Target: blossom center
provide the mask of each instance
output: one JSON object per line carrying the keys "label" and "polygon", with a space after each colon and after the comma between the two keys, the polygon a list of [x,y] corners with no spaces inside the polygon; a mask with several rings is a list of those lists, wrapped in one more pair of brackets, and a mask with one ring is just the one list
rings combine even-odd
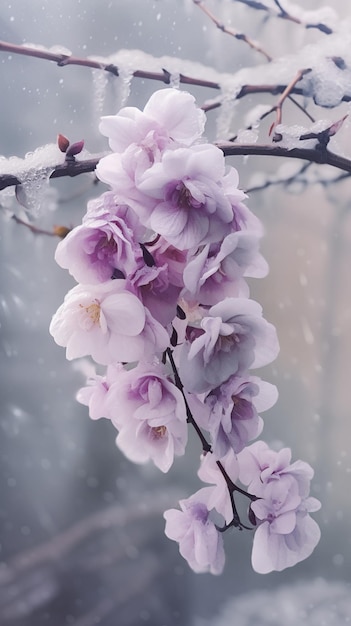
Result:
{"label": "blossom center", "polygon": [[230,352],[232,349],[234,344],[239,344],[240,342],[240,337],[235,333],[233,333],[229,335],[220,335],[217,342],[217,349],[220,351],[226,352]]}
{"label": "blossom center", "polygon": [[87,306],[80,304],[80,308],[83,309],[83,313],[81,321],[81,326],[86,330],[88,330],[100,322],[100,316],[101,310],[100,303],[96,300]]}
{"label": "blossom center", "polygon": [[167,431],[167,430],[166,426],[162,425],[161,426],[155,427],[152,428],[152,430],[153,434],[156,439],[160,439],[164,437],[166,435]]}
{"label": "blossom center", "polygon": [[166,200],[171,202],[174,205],[182,209],[188,210],[193,208],[197,208],[201,206],[201,203],[194,198],[191,192],[182,180],[177,182],[170,184],[168,189],[166,191]]}
{"label": "blossom center", "polygon": [[95,251],[98,259],[101,260],[105,260],[105,258],[115,254],[117,250],[117,244],[115,240],[111,237],[110,238],[106,235],[101,238],[96,247]]}

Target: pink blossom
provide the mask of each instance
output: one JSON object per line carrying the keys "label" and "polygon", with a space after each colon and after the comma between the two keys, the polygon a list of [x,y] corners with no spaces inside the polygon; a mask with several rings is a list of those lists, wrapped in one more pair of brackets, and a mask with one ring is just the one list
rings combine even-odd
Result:
{"label": "pink blossom", "polygon": [[[146,197],[138,204],[133,202],[133,207],[144,224],[163,236],[170,243],[182,251],[206,243],[216,241],[224,237],[233,218],[230,202],[225,196],[221,187],[221,178],[224,174],[225,165],[223,153],[212,144],[202,144],[187,148],[181,148],[163,153],[162,160],[145,172],[137,186],[138,190]],[[153,204],[147,203],[151,199]]]}
{"label": "pink blossom", "polygon": [[107,281],[117,272],[119,278],[125,278],[144,264],[142,253],[140,246],[134,239],[133,232],[123,220],[116,216],[107,219],[102,218],[91,219],[73,229],[57,246],[55,257],[56,262],[62,267],[68,270],[78,282],[87,283],[95,283]]}
{"label": "pink blossom", "polygon": [[310,556],[318,543],[321,535],[318,524],[305,511],[301,510],[296,512],[296,522],[293,530],[289,533],[278,533],[273,531],[270,523],[266,521],[259,525],[255,532],[253,545],[252,558],[252,566],[255,571],[262,574],[269,573],[273,571],[281,571],[286,568],[293,566]]}
{"label": "pink blossom", "polygon": [[253,545],[252,560],[253,568],[259,573],[267,573],[274,570],[280,571],[296,564],[310,555],[320,539],[319,527],[309,514],[320,509],[319,500],[309,496],[310,482],[313,476],[313,470],[308,464],[301,461],[290,464],[291,452],[286,448],[278,452],[270,449],[264,442],[258,441],[242,451],[238,456],[240,468],[240,480],[248,487],[248,491],[259,498],[250,505],[257,524]]}
{"label": "pink blossom", "polygon": [[187,390],[194,393],[203,393],[218,386],[235,374],[240,374],[250,368],[260,367],[273,361],[278,354],[279,346],[275,328],[262,317],[262,308],[257,302],[244,298],[228,298],[209,308],[208,315],[203,318],[199,327],[193,326],[188,329],[188,340],[182,347],[180,354],[180,376]]}
{"label": "pink blossom", "polygon": [[199,139],[203,131],[205,122],[205,113],[195,105],[195,99],[191,94],[173,89],[164,89],[156,92],[152,95],[145,107],[143,112],[134,107],[126,107],[120,110],[117,115],[103,117],[100,126],[101,132],[109,138],[110,146],[114,154],[103,157],[97,165],[96,172],[99,178],[116,190],[120,198],[130,203],[133,208],[138,207],[141,213],[146,206],[152,205],[151,200],[140,194],[136,187],[142,176],[153,164],[160,161],[165,150],[172,150],[181,146],[189,146]]}
{"label": "pink blossom", "polygon": [[63,303],[53,317],[50,326],[50,332],[58,344],[66,348],[66,356],[68,360],[89,355],[98,363],[106,365],[116,362],[133,362],[143,358],[152,358],[154,354],[163,352],[169,344],[168,333],[151,315],[139,299],[125,288],[126,281],[120,279],[107,282],[96,285],[78,285],[68,292]]}
{"label": "pink blossom", "polygon": [[164,516],[166,522],[165,533],[168,538],[178,542],[180,554],[186,559],[189,565],[195,572],[200,573],[208,572],[218,575],[222,573],[225,560],[222,537],[215,525],[209,518],[209,513],[206,502],[201,496],[201,492],[197,492],[190,497],[179,502],[182,511],[172,509],[165,511]]}
{"label": "pink blossom", "polygon": [[104,219],[111,222],[116,217],[124,222],[126,226],[133,234],[135,240],[141,240],[144,235],[145,229],[140,223],[135,213],[128,205],[119,203],[117,194],[111,190],[104,193],[97,197],[92,199],[87,202],[87,210],[82,219],[83,224],[91,220]]}
{"label": "pink blossom", "polygon": [[254,536],[252,556],[253,569],[259,573],[268,573],[272,571],[279,571],[292,566],[310,556],[320,539],[320,530],[316,522],[310,517],[309,513],[320,509],[320,502],[314,498],[302,498],[299,489],[297,482],[292,475],[282,475],[279,481],[274,480],[266,484],[262,490],[261,498],[251,504],[258,526]]}
{"label": "pink blossom", "polygon": [[259,239],[256,234],[243,231],[229,233],[221,243],[208,244],[201,249],[191,258],[184,270],[184,285],[192,298],[198,300],[201,304],[212,305],[228,296],[248,297],[249,289],[244,277],[264,277],[268,271],[268,265],[259,252]]}
{"label": "pink blossom", "polygon": [[176,315],[177,307],[177,303],[181,288],[171,283],[170,281],[168,264],[165,263],[161,266],[154,265],[150,266],[144,264],[133,273],[129,278],[128,282],[138,295],[153,317],[157,320],[164,326],[170,324]]}
{"label": "pink blossom", "polygon": [[240,479],[243,484],[248,485],[250,492],[259,495],[263,485],[271,481],[278,480],[280,476],[287,474],[292,475],[298,483],[301,495],[305,497],[309,492],[309,485],[313,475],[313,470],[310,465],[302,461],[297,461],[291,464],[291,450],[288,448],[283,448],[278,451],[273,450],[263,441],[257,441],[243,450],[240,454],[241,464]]}
{"label": "pink blossom", "polygon": [[189,146],[201,137],[203,132],[206,119],[204,112],[196,106],[194,97],[189,93],[170,88],[166,88],[154,92],[145,106],[143,112],[134,107],[126,107],[121,109],[117,115],[103,117],[100,126],[101,133],[109,138],[110,147],[114,152],[123,153],[132,145],[144,150],[151,162],[155,160],[156,155],[172,144]]}
{"label": "pink blossom", "polygon": [[158,266],[167,265],[168,275],[169,280],[172,285],[183,288],[184,284],[183,279],[183,272],[187,262],[187,252],[179,250],[170,244],[161,236],[158,235],[154,243],[147,246],[147,248]]}
{"label": "pink blossom", "polygon": [[137,463],[143,463],[151,459],[161,471],[167,472],[171,466],[175,456],[183,455],[187,441],[187,418],[184,400],[180,391],[169,378],[169,373],[165,366],[158,364],[154,365],[140,362],[136,367],[128,371],[122,371],[110,387],[107,402],[108,410],[113,422],[119,431],[116,441],[117,445],[128,458]]}
{"label": "pink blossom", "polygon": [[210,392],[204,401],[209,409],[207,423],[202,422],[201,425],[208,430],[211,436],[212,446],[216,455],[223,456],[231,448],[238,454],[249,442],[259,436],[263,427],[263,421],[258,413],[268,409],[275,404],[278,394],[276,387],[254,376],[232,376],[229,380]]}
{"label": "pink blossom", "polygon": [[111,384],[115,379],[123,370],[123,366],[120,364],[112,364],[107,367],[107,370],[104,376],[96,374],[96,372],[88,377],[86,384],[86,386],[79,389],[76,395],[76,398],[78,402],[89,407],[89,415],[91,419],[96,420],[102,418],[111,418],[110,412],[107,406],[107,401],[109,389]]}
{"label": "pink blossom", "polygon": [[263,232],[263,228],[262,223],[257,216],[252,213],[242,201],[247,197],[245,193],[238,188],[239,180],[238,171],[234,168],[230,166],[222,180],[222,185],[224,194],[231,204],[233,214],[232,219],[231,231],[235,232],[237,231],[246,230],[259,236],[262,236]]}

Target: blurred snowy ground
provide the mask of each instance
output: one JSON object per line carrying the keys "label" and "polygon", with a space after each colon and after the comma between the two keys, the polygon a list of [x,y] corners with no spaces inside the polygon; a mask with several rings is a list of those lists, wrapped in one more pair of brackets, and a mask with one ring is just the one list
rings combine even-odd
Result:
{"label": "blurred snowy ground", "polygon": [[271,591],[250,592],[226,603],[219,616],[212,620],[195,620],[194,626],[258,626],[302,626],[339,626],[351,623],[351,604],[350,585],[343,582],[329,582],[321,578],[317,578],[313,580],[306,580],[290,585],[283,585]]}

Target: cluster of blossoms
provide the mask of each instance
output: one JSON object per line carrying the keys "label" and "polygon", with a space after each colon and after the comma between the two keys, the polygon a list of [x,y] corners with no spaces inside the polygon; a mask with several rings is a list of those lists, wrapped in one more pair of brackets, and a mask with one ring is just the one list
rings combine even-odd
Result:
{"label": "cluster of blossoms", "polygon": [[56,261],[69,271],[78,283],[67,295],[52,320],[50,330],[56,342],[65,347],[68,360],[88,355],[106,370],[91,376],[76,397],[88,407],[91,419],[109,418],[117,431],[116,444],[130,460],[140,464],[150,460],[162,471],[167,473],[176,457],[185,453],[189,423],[195,429],[204,447],[198,476],[205,486],[180,503],[180,509],[165,511],[166,535],[179,543],[180,552],[194,571],[220,574],[224,566],[223,531],[232,526],[243,528],[233,497],[238,493],[249,499],[249,524],[255,528],[252,562],[255,571],[263,573],[288,567],[309,556],[319,540],[319,529],[308,513],[318,509],[319,502],[308,495],[313,471],[305,462],[290,463],[290,450],[273,451],[262,441],[247,445],[261,434],[263,423],[260,413],[274,405],[278,396],[275,386],[251,374],[251,370],[272,363],[279,349],[275,328],[263,318],[260,304],[250,299],[246,277],[264,277],[269,269],[258,248],[263,226],[244,204],[245,194],[238,189],[238,176],[235,168],[226,168],[223,152],[203,139],[205,116],[189,93],[167,88],[154,93],[143,110],[126,106],[116,115],[102,118],[100,130],[108,138],[112,153],[100,160],[95,174],[111,188],[89,203],[81,225],[73,229],[57,246]]}

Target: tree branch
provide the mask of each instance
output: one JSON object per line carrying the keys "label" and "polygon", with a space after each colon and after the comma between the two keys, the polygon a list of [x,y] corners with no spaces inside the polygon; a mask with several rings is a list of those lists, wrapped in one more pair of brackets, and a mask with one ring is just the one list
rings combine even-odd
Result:
{"label": "tree branch", "polygon": [[[0,41],[0,52],[7,52],[46,60],[54,62],[60,67],[71,65],[80,66],[105,71],[117,77],[120,75],[120,69],[115,64],[79,57],[62,53],[56,53],[48,50],[21,45],[12,44],[4,41]],[[132,75],[138,78],[148,79],[160,81],[166,84],[170,84],[171,74],[166,69],[161,72],[153,72],[141,70],[135,70]],[[211,88],[219,90],[221,88],[218,82],[210,81],[190,77],[180,74],[180,83]]]}
{"label": "tree branch", "polygon": [[276,145],[266,144],[233,144],[229,142],[222,142],[216,145],[223,151],[225,156],[252,155],[295,158],[305,160],[319,164],[327,164],[349,173],[351,173],[351,160],[341,156],[326,149],[322,150],[315,148],[298,148],[288,149]]}
{"label": "tree branch", "polygon": [[[274,144],[238,144],[230,142],[219,142],[216,146],[221,149],[225,156],[246,156],[250,155],[292,158],[304,160],[319,164],[326,164],[346,172],[351,173],[351,160],[326,149],[310,148],[311,149],[301,148],[287,149]],[[85,173],[93,172],[97,164],[105,154],[94,156],[87,160],[77,160],[73,162],[66,161],[65,163],[57,165],[52,173],[50,178],[54,179],[66,176],[73,177]],[[5,174],[0,176],[0,190],[13,186],[21,184],[21,181],[17,179],[15,175]]]}

